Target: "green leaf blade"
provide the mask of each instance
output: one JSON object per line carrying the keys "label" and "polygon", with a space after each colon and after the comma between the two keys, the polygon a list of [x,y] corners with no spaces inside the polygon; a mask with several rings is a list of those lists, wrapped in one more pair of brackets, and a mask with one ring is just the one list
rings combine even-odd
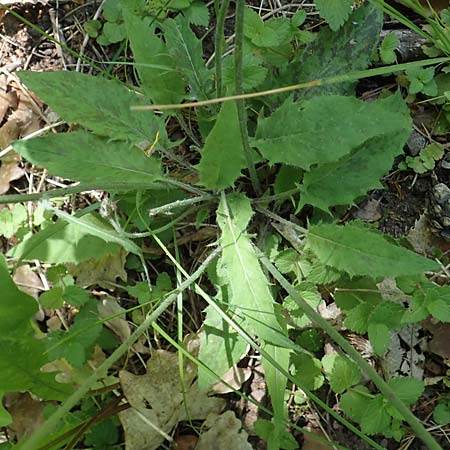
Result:
{"label": "green leaf blade", "polygon": [[141,98],[116,81],[75,72],[64,71],[42,72],[23,71],[19,73],[20,79],[56,112],[69,122],[77,123],[91,130],[95,133],[113,140],[129,140],[133,142],[153,142],[157,133],[162,127],[162,121],[151,111],[133,112],[129,107],[146,104]]}
{"label": "green leaf blade", "polygon": [[218,115],[215,125],[206,139],[200,162],[197,167],[200,173],[200,182],[209,188],[217,190],[224,189],[232,186],[241,173],[241,171],[246,165],[241,135],[238,120],[237,108],[235,102],[225,102]]}
{"label": "green leaf blade", "polygon": [[139,182],[152,184],[163,179],[158,160],[147,157],[143,151],[127,142],[119,141],[111,141],[83,131],[61,134],[53,134],[29,140],[15,141],[14,150],[34,164],[48,169],[51,174],[74,180],[91,183],[98,182],[106,182],[110,183],[114,180],[120,180],[120,183],[135,183]]}
{"label": "green leaf blade", "polygon": [[330,225],[323,224],[311,226],[308,233],[307,244],[323,264],[329,265],[347,273],[352,277],[358,275],[367,276],[372,278],[419,274],[427,271],[438,270],[439,266],[433,261],[427,259],[399,246],[395,245],[388,241],[379,233],[366,229],[361,226],[350,223],[344,226]]}
{"label": "green leaf blade", "polygon": [[219,267],[222,275],[226,278],[229,288],[229,306],[235,312],[237,321],[245,323],[253,333],[266,342],[283,347],[292,348],[296,347],[285,334],[275,315],[275,303],[269,288],[268,281],[262,270],[249,238],[244,234],[252,213],[250,202],[246,197],[240,194],[232,194],[223,197],[218,209],[218,223],[222,233],[220,242],[223,249]]}
{"label": "green leaf blade", "polygon": [[345,22],[348,18],[352,10],[353,0],[316,0],[316,6],[318,9],[321,16],[326,20],[330,27],[333,31],[337,31]]}

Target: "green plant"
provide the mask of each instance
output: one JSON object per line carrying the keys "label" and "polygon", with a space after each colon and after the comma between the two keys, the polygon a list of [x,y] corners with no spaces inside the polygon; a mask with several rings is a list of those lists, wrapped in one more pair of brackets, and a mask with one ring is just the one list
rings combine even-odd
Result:
{"label": "green plant", "polygon": [[[432,143],[420,151],[419,155],[415,157],[407,156],[405,159],[404,166],[408,167],[418,174],[422,174],[426,172],[434,169],[437,161],[441,160],[444,155],[444,148],[440,144],[436,143]],[[402,165],[400,168],[404,167]]]}
{"label": "green plant", "polygon": [[[387,351],[391,335],[406,325],[430,316],[442,322],[450,321],[448,287],[437,286],[422,274],[440,269],[435,261],[418,255],[357,220],[341,226],[335,207],[350,205],[371,189],[382,188],[380,178],[389,171],[413,129],[408,107],[398,91],[369,103],[355,97],[355,80],[381,72],[367,70],[383,23],[381,11],[368,3],[352,12],[352,2],[317,2],[322,17],[330,23],[313,38],[301,27],[305,16],[300,12],[288,18],[263,19],[240,0],[236,4],[236,38],[233,57],[220,62],[221,50],[214,71],[204,63],[202,43],[190,26],[189,8],[202,9],[195,1],[172,2],[170,15],[166,15],[168,4],[158,4],[157,14],[143,2],[119,2],[122,29],[132,49],[140,86],[136,91],[114,80],[72,72],[18,73],[22,81],[60,115],[80,128],[74,131],[15,142],[14,149],[27,160],[54,175],[78,181],[80,185],[35,196],[3,196],[2,203],[41,199],[52,220],[34,234],[27,235],[6,255],[16,263],[37,259],[54,267],[47,274],[53,286],[38,298],[42,306],[54,310],[65,304],[78,309],[67,330],[51,331],[37,341],[31,319],[37,309],[36,301],[16,289],[3,260],[0,275],[6,294],[0,298],[2,353],[0,357],[0,385],[3,392],[27,390],[44,399],[60,400],[64,403],[33,436],[17,445],[21,449],[36,449],[91,389],[115,383],[108,371],[151,326],[179,351],[180,385],[185,382],[184,358],[198,365],[198,389],[205,391],[241,359],[250,345],[261,354],[271,405],[272,420],[259,422],[255,430],[268,441],[269,449],[294,448],[293,438],[287,433],[288,413],[284,394],[291,385],[298,385],[307,396],[375,448],[381,447],[368,436],[379,433],[400,440],[408,424],[430,449],[441,448],[409,409],[423,393],[423,383],[413,378],[383,379],[328,321],[317,313],[323,287],[333,290],[335,303],[343,310],[346,328],[368,337],[374,353],[380,357]],[[217,225],[219,245],[190,276],[179,262],[174,230],[185,217],[195,217],[200,230],[207,216]],[[144,280],[123,289],[139,304],[100,319],[98,302],[74,280],[100,266],[102,276],[83,285],[114,286],[126,267],[141,273]],[[182,294],[189,288],[207,302],[198,355],[193,355],[184,344]],[[69,213],[50,204],[50,197],[95,189],[109,192],[108,201]],[[167,124],[174,119],[201,147],[191,163],[177,158]],[[171,263],[168,271],[151,278],[147,272],[148,255],[143,251],[147,237]],[[435,69],[422,69],[429,61],[381,69],[386,73],[407,69],[421,92],[430,93],[428,77]],[[86,446],[114,445],[115,423],[101,422],[86,436]],[[279,89],[272,98],[242,95],[248,90],[277,88],[279,80],[298,79],[308,88],[294,94]],[[118,342],[104,325],[129,312],[138,328]],[[291,198],[298,213],[306,206],[315,210],[302,227],[279,216],[281,204]],[[313,393],[326,383],[339,398],[344,415],[361,426],[361,431],[337,413]],[[177,301],[178,338],[174,339],[156,321]],[[392,276],[409,299],[408,304],[392,301],[379,284]],[[329,335],[339,351],[320,357],[321,336],[308,329],[313,324]],[[200,105],[188,119],[196,122],[198,134],[189,129],[186,113],[175,104],[195,100]],[[111,353],[93,370],[86,364],[97,345]],[[47,363],[60,374],[71,375],[70,383],[59,383],[52,374],[39,371]],[[206,272],[215,292],[209,295],[196,281]],[[215,109],[213,97],[223,92],[237,95],[236,102],[228,98]],[[216,50],[223,45],[223,20],[215,38]],[[373,391],[360,384],[362,372],[374,382]],[[216,2],[216,10],[225,17],[227,2]],[[11,218],[11,234],[25,221]],[[358,414],[364,401],[370,405],[365,414]],[[270,231],[270,221],[278,221],[277,231]],[[355,46],[349,49],[348,40],[354,38]],[[275,186],[268,182],[276,174]],[[13,353],[20,347],[20,359]],[[4,424],[10,419],[2,412]],[[188,182],[194,173],[199,179]]]}

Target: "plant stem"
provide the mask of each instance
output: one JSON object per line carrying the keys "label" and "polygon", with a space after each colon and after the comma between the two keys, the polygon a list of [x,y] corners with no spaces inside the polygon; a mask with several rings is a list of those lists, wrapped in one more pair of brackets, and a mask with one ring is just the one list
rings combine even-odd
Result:
{"label": "plant stem", "polygon": [[359,367],[374,383],[387,400],[393,405],[408,423],[415,433],[417,437],[425,443],[428,450],[442,450],[442,448],[403,402],[398,397],[394,391],[370,365],[366,361],[354,347],[336,330],[323,318],[303,299],[299,293],[269,260],[266,256],[261,254],[261,262],[278,282],[295,301],[310,320],[314,322],[324,330]]}
{"label": "plant stem", "polygon": [[38,446],[40,441],[53,431],[58,424],[82,398],[90,389],[93,384],[100,378],[106,376],[108,369],[120,358],[126,353],[131,346],[157,319],[176,299],[179,293],[183,292],[203,274],[209,264],[217,257],[220,252],[219,246],[210,254],[194,273],[187,278],[174,292],[164,299],[154,311],[150,313],[140,326],[91,374],[86,380],[58,409],[38,430],[27,439],[17,444],[14,448],[16,450],[35,450]]}
{"label": "plant stem", "polygon": [[22,194],[0,195],[0,204],[24,202],[55,198],[78,193],[96,190],[112,191],[117,190],[147,190],[164,189],[168,187],[165,184],[171,185],[180,189],[199,195],[204,195],[204,192],[188,184],[170,178],[166,178],[157,183],[155,182],[127,182],[123,183],[119,181],[92,183],[81,183],[75,186],[71,186],[64,188],[53,189],[49,191],[45,191],[31,194]]}
{"label": "plant stem", "polygon": [[157,110],[178,109],[198,107],[230,101],[257,98],[277,94],[291,92],[303,89],[358,80],[377,76],[400,72],[413,68],[430,66],[430,65],[446,63],[450,62],[450,57],[440,57],[424,60],[416,61],[371,69],[351,72],[344,74],[309,81],[287,86],[261,91],[222,97],[201,101],[172,104],[149,105],[131,106],[131,110],[143,111],[148,110]]}
{"label": "plant stem", "polygon": [[222,0],[222,1],[217,17],[216,29],[215,38],[215,64],[216,86],[216,97],[223,97],[222,74],[222,59],[223,49],[224,29],[226,16],[229,6],[230,0]]}
{"label": "plant stem", "polygon": [[[235,95],[243,95],[243,51],[244,29],[244,12],[245,0],[236,0],[235,27]],[[262,192],[255,167],[252,153],[252,149],[249,142],[247,123],[247,116],[244,99],[240,99],[236,102],[242,141],[247,164],[253,189],[257,196],[261,196]]]}

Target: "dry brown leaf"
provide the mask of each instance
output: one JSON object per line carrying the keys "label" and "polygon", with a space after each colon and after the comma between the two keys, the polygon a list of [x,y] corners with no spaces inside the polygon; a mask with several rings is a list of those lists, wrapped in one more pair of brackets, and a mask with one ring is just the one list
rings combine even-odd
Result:
{"label": "dry brown leaf", "polygon": [[116,254],[107,254],[99,258],[92,258],[77,264],[66,263],[66,266],[69,273],[76,278],[76,283],[81,286],[86,287],[96,284],[107,289],[111,289],[112,285],[111,283],[115,284],[117,277],[125,281],[127,280],[127,273],[125,270],[125,265],[127,253],[122,247]]}
{"label": "dry brown leaf", "polygon": [[27,391],[26,393],[7,393],[4,400],[6,409],[7,409],[13,420],[12,424],[8,427],[10,436],[11,438],[16,437],[19,439],[26,435],[30,435],[40,427],[44,423],[45,419],[43,413],[45,402],[34,400]]}
{"label": "dry brown leaf", "polygon": [[422,326],[432,334],[432,338],[429,342],[428,347],[430,351],[440,356],[446,360],[450,360],[450,323],[443,323],[439,322],[435,323],[430,319],[425,320]]}
{"label": "dry brown leaf", "polygon": [[223,382],[218,382],[212,386],[211,391],[215,394],[224,394],[229,393],[234,391],[232,390],[239,390],[245,382],[249,380],[252,374],[251,368],[246,367],[246,368],[231,367],[221,378],[228,384],[224,384]]}
{"label": "dry brown leaf", "polygon": [[2,160],[0,168],[0,195],[6,193],[10,188],[10,183],[15,180],[19,179],[26,173],[23,169],[19,167],[20,156],[15,153],[10,153]]}
{"label": "dry brown leaf", "polygon": [[126,310],[119,305],[117,301],[113,298],[104,298],[98,305],[99,318],[102,319],[115,315],[119,313],[124,315],[115,317],[107,321],[105,325],[109,328],[120,338],[121,342],[123,342],[131,335],[131,331],[128,322],[124,319]]}
{"label": "dry brown leaf", "polygon": [[125,440],[126,450],[153,450],[158,448],[178,422],[189,419],[194,420],[200,420],[205,418],[211,413],[218,413],[223,410],[225,403],[223,399],[209,397],[205,394],[199,392],[197,384],[195,380],[197,373],[196,367],[188,362],[185,363],[184,386],[186,390],[186,406],[183,402],[182,389],[179,376],[178,354],[159,350],[153,353],[147,364],[147,373],[141,376],[135,375],[127,371],[120,371],[119,376],[124,394],[132,408],[120,413],[119,417],[125,432]]}
{"label": "dry brown leaf", "polygon": [[38,298],[38,294],[44,290],[43,284],[40,278],[31,268],[29,264],[24,264],[17,268],[14,274],[13,279],[19,289],[29,295],[34,297],[36,299]]}
{"label": "dry brown leaf", "polygon": [[227,411],[220,415],[214,414],[209,415],[202,427],[202,431],[205,430],[200,436],[198,444],[195,450],[227,450],[231,449],[236,450],[252,450],[252,447],[248,441],[248,435],[242,428],[242,424],[240,420],[236,418],[233,411]]}
{"label": "dry brown leaf", "polygon": [[313,437],[314,434],[319,436],[324,439],[328,439],[324,435],[321,430],[315,428],[307,427],[311,434],[304,434],[304,442],[301,450],[333,450],[336,448],[330,442],[330,444],[318,440]]}

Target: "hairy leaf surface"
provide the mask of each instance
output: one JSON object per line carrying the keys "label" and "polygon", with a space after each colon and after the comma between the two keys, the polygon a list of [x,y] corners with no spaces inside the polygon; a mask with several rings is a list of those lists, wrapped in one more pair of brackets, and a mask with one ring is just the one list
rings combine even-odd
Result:
{"label": "hairy leaf surface", "polygon": [[[296,83],[314,80],[366,69],[369,65],[378,44],[383,22],[383,15],[380,9],[366,3],[355,11],[341,28],[336,33],[326,26],[322,28],[317,38],[307,46],[299,61],[294,61],[292,65],[295,77],[291,82]],[[353,94],[355,82],[344,82],[336,84],[322,86],[300,91],[298,95],[303,98],[326,94]],[[328,3],[331,0],[323,0]]]}
{"label": "hairy leaf surface", "polygon": [[18,74],[21,80],[56,112],[69,122],[77,123],[91,130],[95,133],[112,139],[127,140],[134,142],[153,142],[158,131],[162,126],[161,120],[151,111],[131,111],[130,106],[146,104],[143,100],[118,82],[100,77],[70,71],[38,72],[25,71]]}
{"label": "hairy leaf surface", "polygon": [[123,183],[128,182],[132,183],[141,182],[150,184],[162,179],[159,163],[156,159],[147,157],[142,150],[126,142],[120,141],[110,141],[87,132],[79,131],[71,133],[53,134],[28,140],[16,141],[13,148],[25,158],[36,165],[47,168],[51,174],[75,180],[87,182],[109,182],[117,180]]}
{"label": "hairy leaf surface", "polygon": [[184,82],[177,68],[177,64],[170,55],[167,46],[154,32],[154,27],[149,27],[147,20],[134,14],[126,8],[124,8],[123,15],[128,36],[142,87],[146,95],[155,103],[179,103],[185,97]]}
{"label": "hairy leaf surface", "polygon": [[197,167],[200,172],[200,181],[206,186],[211,189],[223,189],[232,186],[234,182],[240,175],[242,169],[246,166],[236,106],[234,102],[225,102],[218,115],[215,125],[206,139],[200,163]]}
{"label": "hairy leaf surface", "polygon": [[[76,264],[94,257],[101,257],[107,254],[114,254],[120,252],[120,246],[116,243],[106,241],[90,234],[86,228],[74,223],[68,223],[63,221],[59,221],[50,225],[29,237],[25,239],[15,247],[8,252],[8,256],[25,260],[30,260],[37,259],[42,262],[54,264],[72,263]],[[99,224],[103,220],[96,215],[89,214],[78,219],[84,223],[95,225]]]}
{"label": "hairy leaf surface", "polygon": [[410,129],[404,128],[403,132],[374,138],[367,141],[350,154],[335,162],[314,167],[310,172],[305,173],[301,187],[302,194],[299,207],[309,204],[316,206],[325,211],[331,206],[351,204],[358,197],[365,194],[372,189],[384,189],[379,179],[390,170],[395,157],[402,153],[404,145],[410,133]]}
{"label": "hairy leaf surface", "polygon": [[[395,133],[407,139],[411,124],[407,108],[399,95],[369,103],[350,97],[329,95],[297,103],[289,99],[269,117],[259,119],[255,138],[253,143],[271,163],[285,163],[308,170],[312,164],[323,164],[336,161],[347,155],[370,139],[381,136],[391,137]],[[398,148],[399,142],[392,146]],[[344,176],[352,176],[350,172]]]}
{"label": "hairy leaf surface", "polygon": [[203,58],[203,50],[201,40],[199,40],[189,26],[188,20],[181,15],[177,15],[175,19],[167,19],[164,23],[165,37],[169,53],[173,59],[177,64],[178,69],[181,71],[191,90],[191,99],[204,100],[208,98],[208,91],[212,86],[208,86],[210,83],[210,73],[206,67]]}
{"label": "hairy leaf surface", "polygon": [[428,271],[436,270],[440,267],[433,261],[418,255],[411,251],[391,243],[379,233],[366,229],[361,226],[350,223],[344,226],[328,224],[310,226],[307,239],[307,247],[311,249],[322,263],[348,273],[351,277],[356,275],[367,276],[372,278],[419,274]]}
{"label": "hairy leaf surface", "polygon": [[243,323],[257,336],[267,342],[284,347],[293,347],[292,343],[286,336],[276,318],[274,309],[275,303],[269,288],[268,282],[262,270],[249,238],[245,233],[249,221],[252,215],[250,203],[246,197],[240,194],[233,194],[223,197],[218,209],[217,221],[222,233],[220,240],[223,250],[220,262],[222,275],[228,280],[229,294],[229,304],[235,315],[235,319],[239,323]]}

